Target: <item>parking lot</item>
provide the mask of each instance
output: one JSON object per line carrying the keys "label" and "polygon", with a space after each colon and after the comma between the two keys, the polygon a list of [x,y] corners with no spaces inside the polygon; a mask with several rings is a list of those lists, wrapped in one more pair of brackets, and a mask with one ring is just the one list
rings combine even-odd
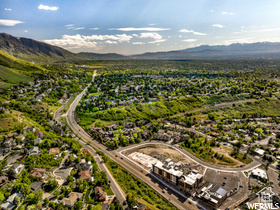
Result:
{"label": "parking lot", "polygon": [[231,173],[222,172],[210,169],[207,169],[206,174],[205,172],[204,180],[214,184],[217,184],[228,192],[229,192],[234,188],[238,188],[239,182],[238,174],[237,172]]}

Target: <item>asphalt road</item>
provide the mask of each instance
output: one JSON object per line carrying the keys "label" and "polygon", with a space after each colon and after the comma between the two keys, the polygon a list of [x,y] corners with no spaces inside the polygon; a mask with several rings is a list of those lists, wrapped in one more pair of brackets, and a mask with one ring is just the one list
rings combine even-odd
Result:
{"label": "asphalt road", "polygon": [[[100,157],[96,154],[95,150],[86,144],[82,141],[80,141],[83,147],[87,149],[94,157],[101,171],[106,171],[107,177],[110,182],[111,186],[111,188],[113,192],[120,202],[121,204],[126,200],[126,196],[125,194],[119,186],[118,184],[110,173],[101,162],[101,161]],[[74,111],[77,105],[86,91],[88,87],[82,91],[82,93],[77,96],[70,106],[66,114],[67,122],[74,132],[75,133],[79,135],[84,141],[91,141],[91,137],[77,124],[75,118]],[[96,74],[96,70],[93,76],[93,81]]]}

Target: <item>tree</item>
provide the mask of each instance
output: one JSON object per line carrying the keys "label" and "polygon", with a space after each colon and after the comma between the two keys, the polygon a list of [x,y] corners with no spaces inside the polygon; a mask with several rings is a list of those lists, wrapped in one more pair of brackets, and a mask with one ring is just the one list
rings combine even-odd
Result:
{"label": "tree", "polygon": [[15,206],[19,206],[20,202],[20,198],[17,196],[15,196],[13,203]]}

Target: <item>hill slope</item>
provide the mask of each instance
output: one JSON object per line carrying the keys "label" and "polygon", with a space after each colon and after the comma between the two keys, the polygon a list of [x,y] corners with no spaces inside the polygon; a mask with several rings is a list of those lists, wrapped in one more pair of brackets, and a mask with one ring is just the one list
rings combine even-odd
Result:
{"label": "hill slope", "polygon": [[34,80],[32,75],[34,75],[37,73],[42,73],[46,71],[43,67],[14,57],[6,53],[7,52],[0,51],[0,88],[7,88],[15,84],[24,83]]}
{"label": "hill slope", "polygon": [[50,45],[43,42],[36,41],[32,39],[15,37],[5,33],[0,33],[0,50],[4,51],[18,58],[31,61],[45,61],[52,60],[52,61],[59,60],[77,60],[82,58],[78,55],[68,51],[59,47]]}

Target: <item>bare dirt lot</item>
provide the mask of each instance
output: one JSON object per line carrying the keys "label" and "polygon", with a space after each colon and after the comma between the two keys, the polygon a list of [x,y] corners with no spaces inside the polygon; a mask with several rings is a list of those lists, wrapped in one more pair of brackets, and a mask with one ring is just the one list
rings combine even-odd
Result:
{"label": "bare dirt lot", "polygon": [[213,148],[213,151],[219,153],[221,155],[223,155],[228,158],[232,160],[233,162],[230,164],[227,165],[237,167],[243,165],[245,164],[231,157],[230,154],[231,150],[230,149],[223,146],[221,146],[219,147]]}
{"label": "bare dirt lot", "polygon": [[151,145],[147,145],[139,147],[129,151],[128,153],[131,153],[137,151],[153,157],[158,155],[162,155],[173,160],[177,162],[180,161],[185,164],[197,165],[196,164],[196,163],[182,154],[180,153],[176,150],[170,147],[162,145],[158,145],[152,144]]}

